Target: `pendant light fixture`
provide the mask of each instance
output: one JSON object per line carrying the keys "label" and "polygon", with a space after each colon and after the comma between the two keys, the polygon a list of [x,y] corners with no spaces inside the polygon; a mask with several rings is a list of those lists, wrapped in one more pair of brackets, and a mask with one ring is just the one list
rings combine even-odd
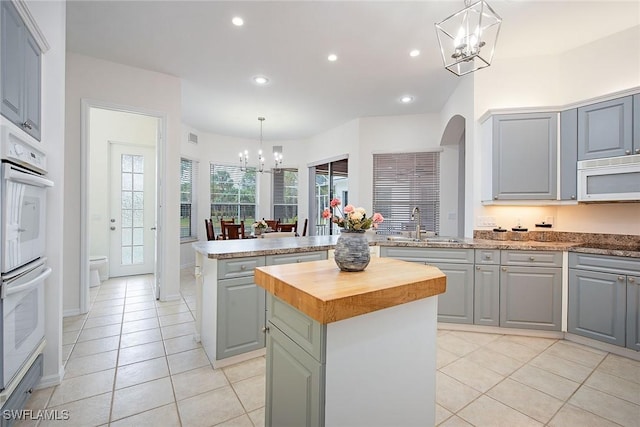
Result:
{"label": "pendant light fixture", "polygon": [[[258,117],[260,124],[260,144],[258,154],[258,165],[257,170],[261,173],[270,171],[264,169],[265,162],[265,158],[263,154],[263,122],[266,120],[265,117]],[[246,171],[248,167],[249,156],[248,150],[245,150],[244,153],[240,151],[239,155],[241,167],[241,171]],[[281,166],[283,157],[281,152],[274,152],[275,167],[274,171],[279,171]]]}
{"label": "pendant light fixture", "polygon": [[441,21],[435,24],[438,39],[445,68],[458,76],[464,75],[489,66],[493,58],[496,43],[502,19],[484,0],[477,1],[472,3],[471,0],[465,0],[465,8]]}

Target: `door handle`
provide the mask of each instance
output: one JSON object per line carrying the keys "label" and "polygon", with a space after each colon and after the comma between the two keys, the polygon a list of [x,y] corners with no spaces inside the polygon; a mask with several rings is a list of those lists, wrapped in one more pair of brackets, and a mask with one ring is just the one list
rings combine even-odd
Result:
{"label": "door handle", "polygon": [[154,231],[158,228],[155,227],[151,227],[150,230]]}
{"label": "door handle", "polygon": [[111,230],[116,230],[116,227],[115,226],[111,226],[110,229]]}

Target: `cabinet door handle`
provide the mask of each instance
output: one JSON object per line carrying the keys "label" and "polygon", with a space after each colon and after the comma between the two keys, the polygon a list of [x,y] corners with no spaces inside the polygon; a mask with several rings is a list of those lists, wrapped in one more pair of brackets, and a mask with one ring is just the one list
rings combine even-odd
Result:
{"label": "cabinet door handle", "polygon": [[485,254],[484,258],[487,260],[488,260],[492,257],[488,254]]}
{"label": "cabinet door handle", "polygon": [[502,267],[502,271],[505,272],[507,271],[507,267]]}
{"label": "cabinet door handle", "polygon": [[635,279],[633,277],[629,277],[628,280],[629,283],[635,283]]}
{"label": "cabinet door handle", "polygon": [[32,125],[27,121],[26,121],[22,123],[21,126],[26,129],[32,130]]}
{"label": "cabinet door handle", "polygon": [[246,271],[246,267],[243,263],[240,267],[240,269],[244,271],[245,269]]}
{"label": "cabinet door handle", "polygon": [[264,333],[268,333],[270,328],[267,326],[263,327],[262,328],[262,332]]}
{"label": "cabinet door handle", "polygon": [[631,151],[629,150],[625,150],[625,154],[627,155],[631,154]]}
{"label": "cabinet door handle", "polygon": [[480,266],[476,266],[476,270],[480,270],[482,268]]}
{"label": "cabinet door handle", "polygon": [[534,256],[530,256],[529,259],[531,261],[535,261],[535,257]]}
{"label": "cabinet door handle", "polygon": [[635,151],[636,154],[640,154],[640,148],[637,148]]}
{"label": "cabinet door handle", "polygon": [[618,276],[618,281],[624,281],[624,276]]}

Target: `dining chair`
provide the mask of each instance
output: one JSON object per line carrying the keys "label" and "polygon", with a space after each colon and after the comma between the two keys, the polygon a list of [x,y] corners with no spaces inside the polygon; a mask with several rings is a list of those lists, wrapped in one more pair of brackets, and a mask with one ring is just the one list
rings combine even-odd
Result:
{"label": "dining chair", "polygon": [[302,237],[306,236],[308,224],[308,218],[306,218],[304,222],[303,231],[301,235]]}
{"label": "dining chair", "polygon": [[215,235],[212,221],[209,219],[205,219],[205,226],[207,239],[208,241],[215,240]]}
{"label": "dining chair", "polygon": [[273,230],[277,230],[277,227],[280,221],[279,219],[277,220],[267,220],[263,218],[264,221],[266,222],[267,226]]}
{"label": "dining chair", "polygon": [[221,216],[219,220],[220,222],[220,231],[223,240],[227,240],[228,238],[225,225],[228,224],[234,224],[236,219],[232,217],[230,220],[224,220]]}
{"label": "dining chair", "polygon": [[245,234],[244,221],[240,221],[240,224],[234,223],[229,222],[223,223],[223,232],[226,239],[241,239],[245,238]]}
{"label": "dining chair", "polygon": [[297,230],[297,221],[296,221],[292,223],[279,223],[277,227],[277,231],[286,232],[296,232]]}

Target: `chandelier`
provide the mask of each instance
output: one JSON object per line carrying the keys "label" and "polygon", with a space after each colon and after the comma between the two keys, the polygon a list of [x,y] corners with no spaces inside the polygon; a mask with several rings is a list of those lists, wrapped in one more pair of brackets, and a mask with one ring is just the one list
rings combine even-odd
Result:
{"label": "chandelier", "polygon": [[[265,162],[265,158],[263,154],[262,148],[263,142],[263,122],[266,120],[265,117],[258,117],[260,124],[260,147],[258,151],[258,165],[257,169],[259,173],[267,172],[271,172],[264,169]],[[245,152],[240,152],[239,155],[241,167],[240,168],[242,172],[246,171],[248,167],[249,155],[248,150],[243,151]],[[274,161],[275,163],[274,172],[280,172],[283,157],[281,152],[274,152]]]}
{"label": "chandelier", "polygon": [[464,75],[486,67],[490,66],[493,56],[502,18],[496,14],[486,1],[480,0],[471,4],[471,0],[465,0],[465,8],[441,21],[435,24],[438,39],[445,68],[458,76]]}

